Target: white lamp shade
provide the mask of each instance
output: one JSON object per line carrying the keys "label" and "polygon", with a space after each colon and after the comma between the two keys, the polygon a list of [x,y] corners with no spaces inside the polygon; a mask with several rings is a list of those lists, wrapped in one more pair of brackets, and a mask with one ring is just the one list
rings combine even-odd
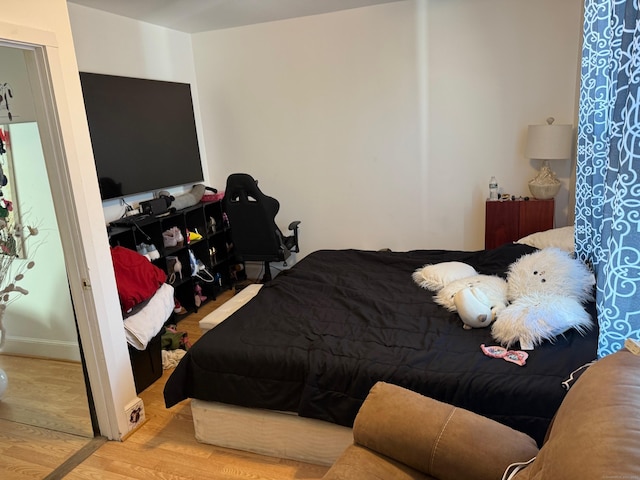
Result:
{"label": "white lamp shade", "polygon": [[549,124],[547,125],[530,125],[528,128],[527,142],[525,152],[525,157],[530,159],[561,160],[571,158],[573,137],[573,125],[557,125]]}

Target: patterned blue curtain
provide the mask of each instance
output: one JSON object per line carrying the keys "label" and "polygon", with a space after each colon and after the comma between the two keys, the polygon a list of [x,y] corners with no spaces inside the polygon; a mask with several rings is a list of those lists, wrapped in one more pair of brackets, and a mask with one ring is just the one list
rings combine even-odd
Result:
{"label": "patterned blue curtain", "polygon": [[640,83],[640,17],[637,0],[585,0],[578,135],[575,235],[577,256],[593,266],[597,278],[596,301],[600,331],[598,349],[599,358],[621,349],[627,336],[640,340],[640,100],[638,87]]}

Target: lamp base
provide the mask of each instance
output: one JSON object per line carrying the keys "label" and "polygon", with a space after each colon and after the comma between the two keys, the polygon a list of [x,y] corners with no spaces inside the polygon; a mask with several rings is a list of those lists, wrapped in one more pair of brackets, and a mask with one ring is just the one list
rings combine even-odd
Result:
{"label": "lamp base", "polygon": [[550,199],[555,197],[560,189],[561,183],[556,177],[555,173],[550,169],[548,161],[545,160],[537,176],[528,183],[529,189],[534,198],[539,199]]}
{"label": "lamp base", "polygon": [[561,186],[561,183],[555,184],[539,185],[529,182],[528,186],[531,193],[534,198],[542,200],[555,198]]}

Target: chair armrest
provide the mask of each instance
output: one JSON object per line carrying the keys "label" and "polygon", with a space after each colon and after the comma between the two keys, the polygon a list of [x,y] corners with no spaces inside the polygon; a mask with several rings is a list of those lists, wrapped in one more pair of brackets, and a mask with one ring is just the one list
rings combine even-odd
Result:
{"label": "chair armrest", "polygon": [[295,252],[299,252],[298,228],[298,227],[301,222],[302,221],[294,221],[289,224],[288,229],[293,232],[293,243],[290,247],[290,251]]}
{"label": "chair armrest", "polygon": [[394,385],[378,382],[371,390],[357,416],[354,425],[354,442],[407,465],[428,475],[443,480],[462,478],[471,478],[478,480],[500,478],[511,463],[528,461],[539,453],[536,442],[528,436],[480,415],[446,404]]}
{"label": "chair armrest", "polygon": [[301,222],[302,221],[294,221],[289,224],[288,229],[291,231],[296,231],[298,227]]}

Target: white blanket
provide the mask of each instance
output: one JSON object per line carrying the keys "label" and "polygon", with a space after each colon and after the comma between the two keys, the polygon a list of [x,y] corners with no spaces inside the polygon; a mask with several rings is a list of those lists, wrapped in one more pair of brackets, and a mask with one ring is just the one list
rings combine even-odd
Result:
{"label": "white blanket", "polygon": [[186,351],[180,348],[175,350],[162,350],[162,361],[163,369],[168,369],[175,368],[179,362],[186,353]]}
{"label": "white blanket", "polygon": [[124,320],[124,324],[127,342],[135,348],[139,350],[145,350],[150,340],[159,333],[167,319],[169,318],[175,306],[174,297],[174,288],[170,285],[165,283],[160,287],[149,301],[140,311]]}

